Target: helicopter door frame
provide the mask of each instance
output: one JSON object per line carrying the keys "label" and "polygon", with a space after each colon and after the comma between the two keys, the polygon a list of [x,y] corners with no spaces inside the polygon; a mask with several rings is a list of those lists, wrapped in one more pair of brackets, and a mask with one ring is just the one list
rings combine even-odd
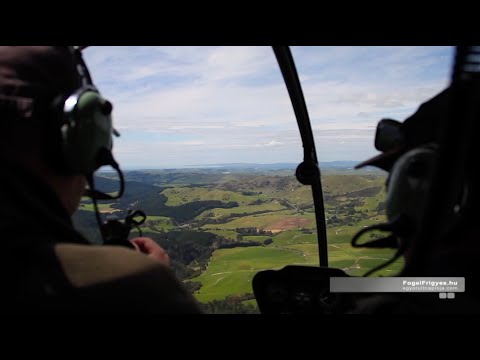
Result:
{"label": "helicopter door frame", "polygon": [[311,185],[315,212],[317,235],[319,249],[319,259],[321,267],[328,267],[328,249],[325,212],[321,179],[321,174],[316,152],[314,139],[307,107],[292,54],[289,46],[271,46],[274,52],[287,88],[294,111],[299,129],[304,150],[304,157],[303,162],[299,164],[296,170],[296,176],[298,181],[304,185]]}

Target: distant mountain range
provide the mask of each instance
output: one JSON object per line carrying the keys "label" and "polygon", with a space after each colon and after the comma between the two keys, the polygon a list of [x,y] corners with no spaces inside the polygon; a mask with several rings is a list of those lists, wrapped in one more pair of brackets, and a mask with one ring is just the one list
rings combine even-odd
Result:
{"label": "distant mountain range", "polygon": [[[270,164],[248,163],[220,163],[216,164],[211,164],[189,165],[183,167],[200,168],[214,168],[237,169],[254,169],[277,170],[295,170],[299,164],[297,163],[276,163]],[[320,162],[320,168],[332,168],[339,169],[352,168],[356,165],[360,163],[360,161],[333,161],[329,162]]]}

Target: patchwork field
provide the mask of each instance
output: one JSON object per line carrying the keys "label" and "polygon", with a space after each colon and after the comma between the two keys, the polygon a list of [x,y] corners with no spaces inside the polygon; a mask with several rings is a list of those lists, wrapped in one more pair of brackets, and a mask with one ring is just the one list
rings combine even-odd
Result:
{"label": "patchwork field", "polygon": [[[119,211],[118,209],[112,208],[111,207],[112,204],[105,204],[101,203],[97,205],[101,214],[102,213],[108,214],[113,213]],[[92,203],[86,204],[88,203],[81,203],[79,207],[80,210],[90,211],[94,211],[94,206]]]}
{"label": "patchwork field", "polygon": [[[263,194],[268,193],[291,209],[272,211],[260,214],[244,216],[220,223],[202,225],[202,230],[214,232],[221,235],[221,231],[229,231],[229,238],[235,238],[234,234],[240,229],[253,227],[259,230],[271,232],[269,235],[242,236],[242,241],[251,241],[262,242],[268,239],[272,239],[271,243],[263,247],[224,249],[214,251],[206,271],[191,280],[200,282],[202,286],[196,295],[200,301],[209,301],[233,295],[252,293],[251,280],[256,272],[262,269],[279,269],[289,264],[300,264],[318,266],[319,262],[317,238],[314,214],[300,209],[308,209],[305,196],[300,203],[292,202],[291,193],[300,193],[299,188],[287,191],[272,190],[267,192],[263,187]],[[327,231],[329,258],[329,266],[339,268],[354,276],[361,276],[372,268],[390,259],[395,254],[393,250],[354,249],[350,245],[351,239],[358,231],[367,226],[385,221],[384,209],[381,205],[385,200],[383,184],[385,179],[381,176],[333,175],[324,177],[324,182],[327,213]],[[403,264],[401,259],[375,275],[388,276],[400,271]],[[228,220],[221,216],[234,213],[236,209],[218,209],[208,214],[211,218]],[[370,241],[370,237],[366,236],[362,241]],[[288,199],[275,196],[288,195]],[[206,219],[205,213],[198,218]]]}
{"label": "patchwork field", "polygon": [[302,215],[296,212],[289,210],[283,210],[285,211],[280,211],[254,215],[250,215],[239,218],[223,224],[216,224],[213,226],[209,224],[202,226],[203,229],[231,229],[253,227],[266,230],[269,230],[273,232],[278,232],[295,228],[300,228],[307,227],[311,228],[315,226],[315,218],[314,214],[305,213]]}
{"label": "patchwork field", "polygon": [[[165,216],[154,216],[147,214],[147,220],[142,227],[144,234],[153,238],[161,244],[168,245],[174,261],[174,269],[180,277],[191,284],[195,296],[202,302],[210,302],[240,296],[246,304],[253,304],[251,280],[258,271],[269,269],[280,269],[287,265],[296,264],[318,266],[319,261],[315,217],[310,187],[300,185],[293,176],[285,176],[285,172],[262,174],[244,172],[224,174],[218,171],[187,173],[176,173],[172,171],[143,173],[139,171],[125,174],[137,183],[126,189],[138,189],[139,202],[135,200],[135,191],[131,190],[128,199],[128,209],[142,208],[142,202],[155,210],[155,201],[161,201]],[[356,174],[349,172],[336,171],[322,178],[326,212],[329,266],[342,269],[351,275],[360,276],[369,270],[391,258],[393,250],[372,250],[351,248],[350,242],[355,233],[367,226],[385,221],[385,177],[382,173]],[[93,205],[83,201],[81,205],[82,224],[93,224]],[[103,215],[120,210],[128,210],[115,202],[98,204]],[[393,275],[401,269],[402,261],[397,262],[376,274],[384,276]],[[370,241],[382,234],[367,234],[361,241]]]}
{"label": "patchwork field", "polygon": [[227,202],[236,202],[240,205],[247,205],[259,199],[267,199],[267,197],[262,195],[250,196],[246,196],[235,192],[216,189],[212,189],[201,187],[177,187],[172,189],[167,189],[162,192],[168,199],[165,205],[171,206],[175,206],[188,203],[193,201],[208,200],[215,200]]}
{"label": "patchwork field", "polygon": [[260,213],[280,211],[286,208],[278,203],[279,202],[274,201],[258,205],[247,205],[226,209],[213,209],[206,211],[201,214],[196,218],[197,220],[212,219],[226,219],[232,215],[238,217],[243,216],[254,213]]}
{"label": "patchwork field", "polygon": [[[254,275],[261,270],[274,269],[278,270],[287,265],[310,265],[319,266],[318,246],[313,236],[309,235],[305,243],[296,243],[296,239],[290,238],[288,232],[274,237],[274,243],[266,247],[224,249],[216,250],[213,255],[206,271],[192,280],[201,282],[203,287],[195,294],[200,301],[208,301],[225,298],[230,295],[252,293],[251,281]],[[375,266],[390,259],[394,255],[392,250],[376,250],[354,249],[347,242],[337,244],[329,244],[328,248],[329,254],[329,266],[341,269],[354,276],[361,276]],[[380,270],[376,275],[388,276],[400,271],[402,266],[402,261],[397,261],[385,270]],[[276,239],[282,235],[282,240]]]}

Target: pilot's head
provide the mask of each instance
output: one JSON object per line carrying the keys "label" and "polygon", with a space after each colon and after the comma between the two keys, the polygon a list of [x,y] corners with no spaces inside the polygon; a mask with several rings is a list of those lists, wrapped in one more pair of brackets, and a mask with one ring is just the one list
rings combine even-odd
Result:
{"label": "pilot's head", "polygon": [[[411,241],[415,238],[426,209],[428,189],[431,185],[433,165],[437,156],[440,137],[440,125],[446,117],[451,115],[452,89],[449,87],[421,105],[416,112],[402,123],[392,120],[382,120],[378,125],[375,141],[375,145],[380,154],[359,164],[357,168],[368,166],[374,166],[388,171],[386,211],[389,222],[393,222],[400,219],[396,234],[401,243],[407,250],[411,248]],[[467,232],[474,228],[474,219],[478,214],[478,206],[470,206],[476,202],[478,187],[475,178],[477,171],[471,171],[457,189],[450,194],[452,205],[448,212],[453,214],[445,220],[436,224],[441,233],[447,234],[458,228],[462,224],[461,229],[466,232],[462,234],[457,231],[454,239],[450,242],[452,246],[459,246],[462,241],[465,248],[471,246]],[[472,148],[470,159],[466,159],[469,169],[475,169],[478,157],[478,153]]]}
{"label": "pilot's head", "polygon": [[86,178],[102,165],[112,146],[111,104],[102,97],[93,85],[79,49],[74,47],[30,46],[1,46],[0,51],[0,156],[3,165],[13,167],[23,167],[48,185],[56,192],[67,211],[71,214],[75,211],[86,185]]}

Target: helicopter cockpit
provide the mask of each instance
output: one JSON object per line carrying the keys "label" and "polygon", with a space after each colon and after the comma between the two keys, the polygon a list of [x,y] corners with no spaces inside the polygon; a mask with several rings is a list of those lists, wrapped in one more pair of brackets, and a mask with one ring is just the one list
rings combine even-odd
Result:
{"label": "helicopter cockpit", "polygon": [[[116,144],[119,162],[124,164],[125,192],[121,199],[84,200],[75,216],[77,226],[97,242],[120,243],[137,231],[152,238],[170,253],[175,273],[202,304],[206,313],[331,314],[354,312],[355,306],[377,291],[332,291],[332,280],[429,276],[459,276],[463,273],[435,268],[431,250],[462,223],[469,194],[464,183],[467,165],[462,159],[467,156],[474,122],[479,50],[475,47],[352,47],[299,47],[275,46],[260,48],[140,48],[134,49],[86,47],[84,55],[100,87],[118,104],[115,111],[116,127],[121,135]],[[119,180],[114,172],[104,171],[97,174],[96,185],[105,193],[112,193]],[[452,300],[463,295],[453,290],[433,292],[429,298]],[[102,231],[94,231],[93,210]],[[121,64],[127,52],[132,52],[126,64]],[[454,127],[459,118],[466,126]],[[453,73],[448,74],[454,57]]]}

